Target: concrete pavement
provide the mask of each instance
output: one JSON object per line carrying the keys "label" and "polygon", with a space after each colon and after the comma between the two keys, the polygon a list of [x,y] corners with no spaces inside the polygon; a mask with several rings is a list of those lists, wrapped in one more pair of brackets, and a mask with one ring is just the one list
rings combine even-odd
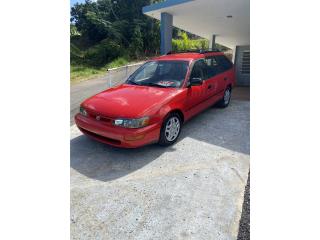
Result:
{"label": "concrete pavement", "polygon": [[249,101],[233,100],[228,108],[224,109],[210,108],[184,125],[178,142],[171,147],[165,148],[156,145],[152,145],[136,149],[118,149],[94,141],[84,136],[72,125],[71,130],[71,239],[236,239],[241,214],[244,191],[249,170]]}

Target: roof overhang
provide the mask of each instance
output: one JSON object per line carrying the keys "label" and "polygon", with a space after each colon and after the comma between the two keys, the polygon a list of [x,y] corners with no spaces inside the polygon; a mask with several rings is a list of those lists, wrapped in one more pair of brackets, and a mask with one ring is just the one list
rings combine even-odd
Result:
{"label": "roof overhang", "polygon": [[211,40],[213,34],[216,35],[216,42],[232,48],[238,45],[250,45],[250,0],[168,0],[163,2],[158,3],[143,7],[143,13],[149,16],[159,20],[161,19],[161,12],[167,12],[173,16],[173,25],[179,28],[205,38]]}

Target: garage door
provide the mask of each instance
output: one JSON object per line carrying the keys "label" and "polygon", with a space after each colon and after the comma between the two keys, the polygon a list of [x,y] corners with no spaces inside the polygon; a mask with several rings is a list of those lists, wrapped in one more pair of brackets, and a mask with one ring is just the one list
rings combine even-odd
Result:
{"label": "garage door", "polygon": [[236,48],[236,52],[235,65],[236,69],[237,85],[242,86],[250,86],[250,46],[237,46]]}

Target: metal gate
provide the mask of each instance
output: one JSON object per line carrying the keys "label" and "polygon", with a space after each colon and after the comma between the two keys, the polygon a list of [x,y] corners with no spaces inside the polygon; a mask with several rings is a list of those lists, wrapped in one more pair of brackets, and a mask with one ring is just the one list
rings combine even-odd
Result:
{"label": "metal gate", "polygon": [[237,46],[236,49],[235,63],[236,71],[236,82],[238,86],[250,86],[250,46]]}

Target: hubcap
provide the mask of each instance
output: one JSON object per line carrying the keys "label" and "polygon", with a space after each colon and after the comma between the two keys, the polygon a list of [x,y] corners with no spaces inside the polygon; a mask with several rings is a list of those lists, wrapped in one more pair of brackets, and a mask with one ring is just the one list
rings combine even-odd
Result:
{"label": "hubcap", "polygon": [[231,94],[230,88],[229,90],[228,88],[225,92],[224,97],[224,102],[226,106],[228,103],[229,103]]}
{"label": "hubcap", "polygon": [[180,129],[180,122],[178,118],[174,116],[175,117],[171,117],[167,122],[165,130],[165,135],[167,140],[170,141],[174,141],[177,137],[179,133]]}

